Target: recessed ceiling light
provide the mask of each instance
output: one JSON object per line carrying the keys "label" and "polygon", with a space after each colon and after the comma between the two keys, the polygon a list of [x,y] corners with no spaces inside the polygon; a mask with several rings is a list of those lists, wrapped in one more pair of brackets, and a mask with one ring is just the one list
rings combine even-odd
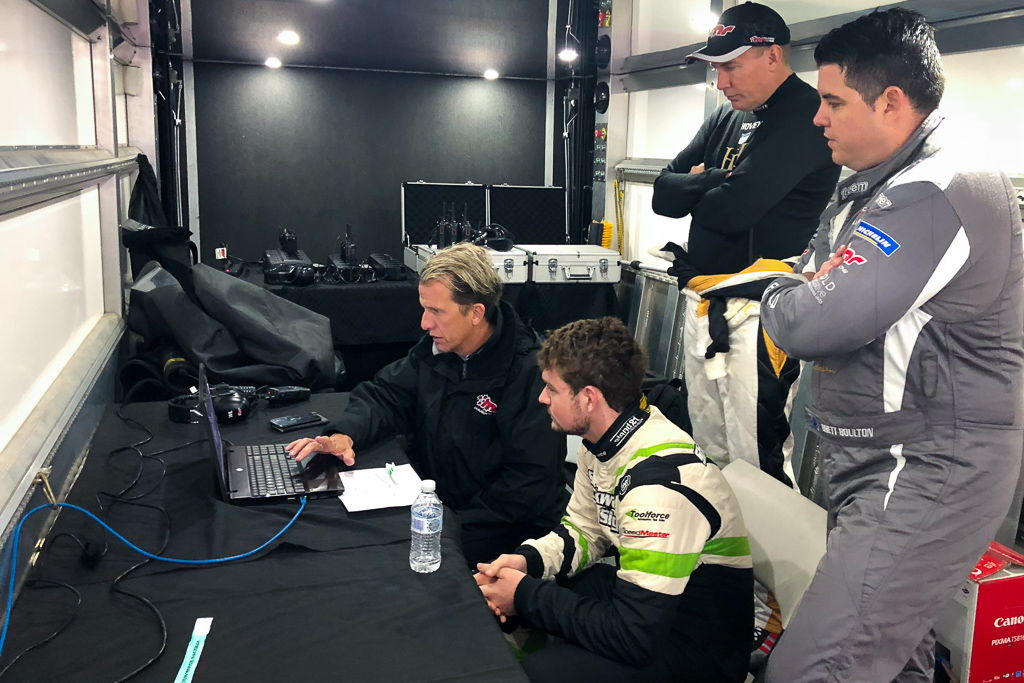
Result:
{"label": "recessed ceiling light", "polygon": [[558,53],[559,59],[566,62],[571,62],[577,59],[578,55],[577,50],[571,47],[567,47],[563,49]]}
{"label": "recessed ceiling light", "polygon": [[283,65],[280,59],[276,57],[270,57],[265,61],[265,65],[270,68],[275,69],[279,68]]}
{"label": "recessed ceiling light", "polygon": [[494,69],[487,69],[483,74],[483,78],[490,80],[494,80],[499,77],[499,73]]}
{"label": "recessed ceiling light", "polygon": [[296,45],[300,42],[300,37],[294,30],[283,30],[278,34],[277,39],[280,43],[291,46]]}

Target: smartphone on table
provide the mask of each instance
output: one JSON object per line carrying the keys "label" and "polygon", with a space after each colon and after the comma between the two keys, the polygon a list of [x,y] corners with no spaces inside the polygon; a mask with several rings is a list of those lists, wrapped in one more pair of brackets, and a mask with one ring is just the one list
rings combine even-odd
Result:
{"label": "smartphone on table", "polygon": [[318,413],[313,411],[309,411],[292,415],[273,418],[269,420],[270,425],[276,430],[282,433],[300,429],[305,429],[325,424],[329,421]]}

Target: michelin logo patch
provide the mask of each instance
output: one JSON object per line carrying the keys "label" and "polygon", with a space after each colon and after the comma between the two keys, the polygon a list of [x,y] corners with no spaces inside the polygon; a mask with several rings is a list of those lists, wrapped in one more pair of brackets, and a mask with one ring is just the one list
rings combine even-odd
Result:
{"label": "michelin logo patch", "polygon": [[890,256],[902,246],[883,231],[876,227],[864,221],[861,220],[854,233],[859,236],[875,245],[886,257]]}

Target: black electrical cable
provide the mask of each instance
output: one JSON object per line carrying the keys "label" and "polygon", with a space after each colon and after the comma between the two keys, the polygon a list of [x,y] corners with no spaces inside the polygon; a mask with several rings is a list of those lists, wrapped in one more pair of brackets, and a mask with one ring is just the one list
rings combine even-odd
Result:
{"label": "black electrical cable", "polygon": [[[7,673],[23,656],[53,640],[66,630],[78,617],[82,601],[81,593],[71,585],[66,583],[47,579],[32,579],[26,582],[26,587],[33,588],[44,586],[63,588],[73,593],[75,597],[74,610],[67,620],[54,631],[42,639],[24,649],[12,658],[0,671],[0,678],[4,677]],[[81,543],[74,535],[68,534],[72,538]]]}
{"label": "black electrical cable", "polygon": [[[3,620],[3,627],[0,631],[0,654],[6,640],[9,628],[14,598],[14,577],[16,576],[17,548],[24,524],[32,515],[43,510],[55,508],[68,508],[76,510],[97,522],[105,529],[136,552],[150,559],[192,566],[218,564],[237,560],[252,556],[266,548],[285,533],[295,522],[306,507],[307,501],[304,495],[300,500],[300,506],[290,521],[272,537],[258,547],[243,553],[230,556],[208,559],[182,559],[166,557],[143,550],[120,534],[91,512],[78,506],[66,503],[43,504],[26,512],[15,527],[9,562],[4,563],[4,568],[9,567],[6,607]],[[112,588],[117,592],[138,600],[151,609],[160,621],[162,636],[161,648],[151,659],[124,677],[118,679],[118,683],[129,679],[149,666],[161,656],[166,648],[166,624],[159,610],[144,597],[116,587],[116,583],[147,562],[142,562],[123,573],[116,579]],[[159,510],[164,516],[166,521],[164,542],[160,552],[164,551],[169,540],[170,530],[169,517],[164,509],[158,506],[136,503],[129,503]]]}
{"label": "black electrical cable", "polygon": [[[128,680],[140,673],[157,661],[166,650],[168,630],[166,622],[158,608],[146,597],[123,588],[118,585],[131,574],[152,561],[149,557],[145,557],[139,562],[129,568],[114,579],[111,585],[111,592],[134,599],[151,611],[157,620],[160,632],[160,645],[156,653],[141,665],[123,677],[116,679],[116,683]],[[119,500],[120,503],[153,509],[160,512],[164,520],[164,537],[160,547],[154,554],[161,556],[166,549],[170,539],[170,518],[165,509],[159,506],[124,500]]]}
{"label": "black electrical cable", "polygon": [[[125,415],[123,409],[142,382],[130,389],[115,415],[126,424],[140,430],[145,434],[143,438],[128,445],[110,450],[107,454],[107,462],[116,455],[129,452],[138,455],[138,465],[128,484],[115,493],[101,490],[94,494],[100,514],[108,515],[117,503],[157,510],[163,519],[163,539],[159,548],[153,555],[162,555],[169,543],[171,528],[170,516],[163,507],[137,501],[156,490],[165,477],[167,464],[160,456],[205,442],[205,437],[144,454],[140,448],[153,440],[155,434],[143,424]],[[127,597],[138,602],[155,616],[160,634],[160,645],[156,652],[143,663],[127,674],[117,679],[117,683],[131,679],[155,663],[166,652],[168,629],[163,615],[151,600],[144,596],[126,589],[121,584],[135,572],[151,562],[151,558],[145,557],[114,578],[111,584],[112,593]],[[73,592],[77,600],[74,613],[57,630],[21,651],[0,670],[1,679],[10,668],[26,654],[53,640],[67,629],[77,617],[81,603],[81,595],[76,589],[68,584],[47,579],[31,579],[26,586],[44,583],[65,588]],[[108,553],[109,547],[105,533],[102,548],[97,552],[91,548],[88,542],[69,532],[62,532],[49,539],[46,549],[54,546],[59,539],[68,538],[79,546],[84,561],[92,566]],[[144,491],[127,495],[141,480],[147,461],[155,461],[160,464],[160,472],[153,486]],[[270,387],[261,387],[256,391],[265,390]],[[104,498],[110,499],[108,503],[104,504]]]}

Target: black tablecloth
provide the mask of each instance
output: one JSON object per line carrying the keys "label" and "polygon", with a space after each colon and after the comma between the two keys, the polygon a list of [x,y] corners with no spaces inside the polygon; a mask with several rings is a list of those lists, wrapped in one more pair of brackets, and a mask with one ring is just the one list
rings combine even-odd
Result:
{"label": "black tablecloth", "polygon": [[[424,333],[419,326],[422,312],[418,302],[417,279],[411,274],[408,280],[370,283],[338,284],[319,283],[303,287],[288,285],[264,285],[272,292],[330,318],[335,345],[340,347],[385,343],[413,343]],[[503,298],[510,303],[524,321],[542,333],[579,319],[618,315],[615,287],[611,284],[575,283],[551,284],[505,284]]]}
{"label": "black tablecloth", "polygon": [[424,334],[419,325],[422,312],[418,301],[417,279],[413,275],[409,280],[345,284],[318,283],[304,287],[288,285],[262,285],[276,294],[329,318],[331,322],[332,334],[336,346],[354,346],[370,344],[403,342],[411,344]]}
{"label": "black tablecloth", "polygon": [[[259,268],[246,271],[244,277],[276,294],[327,317],[330,321],[335,348],[342,358],[346,368],[346,377],[336,388],[350,391],[357,383],[371,378],[382,367],[404,356],[408,350],[423,334],[420,325],[422,310],[418,303],[417,276],[411,273],[407,280],[344,284],[318,283],[306,286],[264,284],[262,272]],[[619,315],[615,285],[586,283],[542,284],[505,284],[503,298],[510,303],[524,321],[542,334],[578,319]]]}
{"label": "black tablecloth", "polygon": [[[261,555],[227,564],[191,567],[151,561],[120,582],[119,589],[150,599],[167,626],[167,652],[133,681],[171,681],[181,664],[196,618],[214,617],[195,675],[195,680],[278,681],[314,677],[351,681],[526,680],[466,568],[454,534],[455,520],[446,513],[442,567],[433,574],[419,575],[408,569],[408,507],[348,514],[336,498],[311,501],[292,529]],[[159,460],[115,449],[143,438],[141,431],[124,425],[108,410],[94,438],[86,464],[67,501],[97,513],[132,542],[154,553],[169,538],[164,556],[184,558],[224,557],[251,550],[275,534],[297,512],[297,502],[241,507],[218,500],[212,465],[205,442],[159,456],[166,465],[166,475]],[[156,654],[162,644],[158,617],[137,599],[111,591],[112,580],[141,559],[116,540],[92,570],[81,562],[81,547],[64,533],[74,534],[93,551],[104,546],[99,527],[75,511],[63,509],[31,578],[74,584],[83,597],[77,617],[64,634],[18,661],[5,677],[9,680],[109,681],[124,676]],[[51,633],[74,612],[72,595],[61,588],[24,588],[16,604],[2,662]],[[239,443],[282,443],[291,437],[271,431],[266,418],[313,408],[330,417],[344,406],[344,394],[321,394],[304,404],[273,410],[257,409],[246,424],[223,428],[224,438]],[[156,433],[153,441],[140,447],[147,454],[203,437],[201,426],[169,424],[164,404],[136,404],[124,411]],[[394,441],[357,452],[357,467],[381,466],[386,460],[406,461]],[[100,496],[106,511],[99,511],[97,491],[119,492],[133,480],[142,461],[142,476],[124,496],[143,494],[134,504],[115,504]]]}

